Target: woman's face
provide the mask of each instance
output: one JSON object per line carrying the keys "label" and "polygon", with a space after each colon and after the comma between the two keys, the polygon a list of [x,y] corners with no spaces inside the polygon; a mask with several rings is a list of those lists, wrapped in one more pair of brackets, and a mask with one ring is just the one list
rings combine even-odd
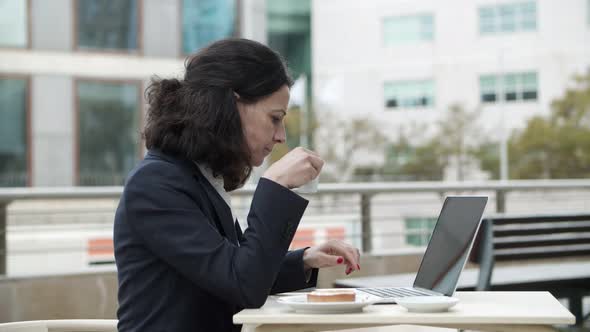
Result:
{"label": "woman's face", "polygon": [[284,123],[290,96],[288,86],[284,85],[279,90],[255,103],[248,104],[240,102],[239,97],[237,104],[246,141],[250,150],[251,156],[251,166],[260,166],[266,156],[270,154],[275,144],[280,143],[284,143],[286,139],[286,133]]}

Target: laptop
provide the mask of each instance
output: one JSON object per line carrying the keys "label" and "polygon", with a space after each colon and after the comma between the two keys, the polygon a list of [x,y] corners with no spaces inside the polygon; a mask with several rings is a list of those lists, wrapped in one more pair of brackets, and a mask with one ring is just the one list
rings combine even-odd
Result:
{"label": "laptop", "polygon": [[413,287],[396,287],[360,288],[356,290],[375,296],[383,302],[394,303],[396,298],[411,296],[452,296],[455,292],[459,277],[463,269],[477,233],[488,198],[484,196],[449,196],[445,200],[416,276]]}

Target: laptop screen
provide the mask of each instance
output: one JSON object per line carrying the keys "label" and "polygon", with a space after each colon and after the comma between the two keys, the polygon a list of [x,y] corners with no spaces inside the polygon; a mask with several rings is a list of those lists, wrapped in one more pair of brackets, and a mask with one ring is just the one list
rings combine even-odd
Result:
{"label": "laptop screen", "polygon": [[450,296],[454,293],[461,272],[467,259],[487,201],[487,197],[470,197],[447,197],[444,203],[414,282],[414,286],[435,291]]}

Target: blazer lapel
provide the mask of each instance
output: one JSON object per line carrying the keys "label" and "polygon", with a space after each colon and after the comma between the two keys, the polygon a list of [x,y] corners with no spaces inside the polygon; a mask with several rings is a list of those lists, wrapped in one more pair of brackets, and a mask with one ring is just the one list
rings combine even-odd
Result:
{"label": "blazer lapel", "polygon": [[184,168],[190,170],[205,189],[205,192],[212,206],[217,218],[218,219],[214,221],[217,226],[232,243],[239,245],[235,227],[230,208],[216,190],[200,171],[198,167],[188,159],[171,156],[157,150],[150,150],[148,154],[160,157],[180,165]]}
{"label": "blazer lapel", "polygon": [[226,203],[216,190],[211,184],[201,173],[196,164],[194,168],[194,173],[198,176],[200,181],[206,189],[206,193],[209,199],[213,206],[216,215],[225,234],[230,241],[235,244],[239,244],[232,216],[231,209]]}

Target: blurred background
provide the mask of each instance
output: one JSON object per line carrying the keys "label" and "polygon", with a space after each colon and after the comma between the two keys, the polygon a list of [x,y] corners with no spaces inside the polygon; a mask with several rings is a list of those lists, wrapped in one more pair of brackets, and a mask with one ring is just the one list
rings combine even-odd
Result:
{"label": "blurred background", "polygon": [[[225,37],[244,37],[265,43],[284,57],[296,82],[291,91],[291,106],[286,120],[288,143],[277,147],[262,167],[255,170],[248,186],[234,193],[232,203],[244,228],[253,188],[264,169],[296,145],[317,150],[326,161],[318,194],[309,197],[311,202],[291,247],[309,246],[331,238],[344,239],[363,249],[367,261],[365,275],[415,271],[446,194],[481,194],[491,196],[485,214],[590,214],[590,0],[364,0],[0,0],[0,276],[0,321],[67,317],[113,317],[116,306],[116,278],[112,245],[113,216],[126,174],[146,153],[140,134],[146,111],[144,91],[153,76],[182,77],[185,57],[211,42]],[[336,278],[344,278],[343,270],[322,273],[321,284],[330,286]],[[63,307],[42,303],[55,295],[65,298]],[[70,290],[97,303],[80,302],[65,296]],[[590,239],[590,227],[582,235]]]}

